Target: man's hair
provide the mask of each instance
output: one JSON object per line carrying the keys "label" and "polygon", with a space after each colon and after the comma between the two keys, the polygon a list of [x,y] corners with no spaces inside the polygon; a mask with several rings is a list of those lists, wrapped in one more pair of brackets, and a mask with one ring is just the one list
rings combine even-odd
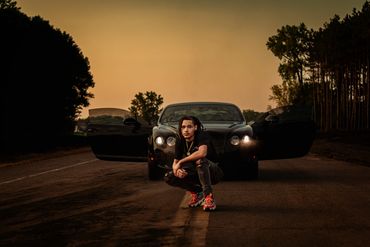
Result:
{"label": "man's hair", "polygon": [[195,137],[197,136],[199,132],[203,130],[203,126],[199,119],[197,117],[191,116],[184,116],[179,120],[178,129],[179,133],[181,138],[183,139],[184,138],[181,131],[183,121],[185,120],[189,120],[193,122],[193,124],[197,126],[197,130],[195,132]]}

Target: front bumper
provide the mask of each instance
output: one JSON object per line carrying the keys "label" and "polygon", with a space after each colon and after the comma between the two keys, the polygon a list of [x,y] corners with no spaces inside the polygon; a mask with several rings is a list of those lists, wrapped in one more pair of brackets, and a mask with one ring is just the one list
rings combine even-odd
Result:
{"label": "front bumper", "polygon": [[[248,164],[252,164],[258,160],[255,150],[249,147],[248,148],[244,147],[231,147],[222,153],[218,153],[218,158],[217,162],[223,167],[228,166],[226,167],[238,166],[242,165],[243,166],[248,166]],[[157,166],[161,168],[168,169],[172,169],[173,160],[175,156],[174,151],[167,149],[162,149],[158,148],[156,149],[150,149],[148,156],[149,165]]]}
{"label": "front bumper", "polygon": [[149,165],[154,166],[156,166],[165,169],[171,170],[175,154],[173,153],[175,152],[170,152],[167,150],[157,149],[153,150],[153,149],[148,151],[148,161]]}

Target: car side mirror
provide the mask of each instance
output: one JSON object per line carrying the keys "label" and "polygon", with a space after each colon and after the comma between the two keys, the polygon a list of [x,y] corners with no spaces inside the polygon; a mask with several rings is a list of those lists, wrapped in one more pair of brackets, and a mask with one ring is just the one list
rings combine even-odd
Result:
{"label": "car side mirror", "polygon": [[266,121],[270,123],[277,123],[279,121],[279,117],[275,115],[270,115],[266,117],[265,120]]}

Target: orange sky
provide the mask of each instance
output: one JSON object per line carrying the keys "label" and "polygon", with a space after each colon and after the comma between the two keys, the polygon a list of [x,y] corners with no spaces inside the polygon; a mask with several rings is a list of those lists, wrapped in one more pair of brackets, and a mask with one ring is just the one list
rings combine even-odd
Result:
{"label": "orange sky", "polygon": [[[279,62],[266,47],[267,38],[276,34],[277,29],[285,25],[297,25],[302,21],[310,28],[317,29],[336,14],[341,17],[352,12],[353,8],[361,9],[364,0],[282,0],[278,1],[266,0],[137,0],[17,0],[18,5],[24,13],[30,16],[40,15],[54,26],[70,34],[89,60],[96,85],[91,91],[95,96],[88,108],[107,107],[128,108],[135,94],[139,92],[154,91],[164,97],[164,105],[171,103],[185,101],[225,101],[235,103],[242,109],[252,109],[256,111],[265,111],[268,105],[274,106],[274,102],[268,100],[271,86],[281,82],[277,69]],[[83,109],[82,117],[87,117],[87,109]]]}

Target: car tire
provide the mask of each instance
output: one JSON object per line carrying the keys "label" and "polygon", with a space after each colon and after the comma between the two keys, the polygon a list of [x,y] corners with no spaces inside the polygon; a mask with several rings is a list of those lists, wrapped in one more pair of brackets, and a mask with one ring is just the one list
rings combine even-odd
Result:
{"label": "car tire", "polygon": [[249,180],[257,180],[259,177],[259,165],[258,160],[252,160],[248,165],[246,171],[246,178]]}
{"label": "car tire", "polygon": [[151,162],[148,162],[148,176],[149,180],[154,180],[152,181],[159,180],[163,179],[164,175],[164,170],[158,167],[155,163]]}

